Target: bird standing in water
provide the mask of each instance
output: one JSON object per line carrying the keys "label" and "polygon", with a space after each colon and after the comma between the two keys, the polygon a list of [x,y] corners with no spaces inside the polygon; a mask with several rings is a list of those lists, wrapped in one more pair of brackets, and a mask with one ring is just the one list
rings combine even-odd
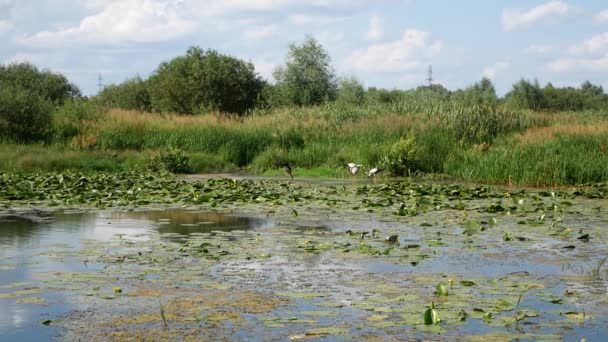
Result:
{"label": "bird standing in water", "polygon": [[372,179],[376,179],[374,178],[379,175],[384,169],[380,168],[374,168],[370,170],[369,171],[367,174],[368,177],[372,177]]}
{"label": "bird standing in water", "polygon": [[346,164],[349,170],[349,172],[353,177],[354,178],[357,174],[362,166],[354,163],[349,163],[347,164]]}
{"label": "bird standing in water", "polygon": [[293,181],[294,178],[292,174],[292,168],[290,164],[288,163],[286,163],[282,165],[282,167],[286,175],[290,176]]}

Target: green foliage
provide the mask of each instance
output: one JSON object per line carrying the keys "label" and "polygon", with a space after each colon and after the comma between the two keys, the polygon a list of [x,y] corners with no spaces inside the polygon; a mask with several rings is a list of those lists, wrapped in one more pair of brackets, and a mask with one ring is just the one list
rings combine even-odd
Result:
{"label": "green foliage", "polygon": [[340,80],[339,84],[337,100],[344,103],[356,105],[362,105],[365,100],[365,90],[362,84],[355,78],[351,77],[352,78],[344,78]]}
{"label": "green foliage", "polygon": [[52,107],[51,103],[43,98],[37,93],[13,86],[8,86],[4,87],[0,87],[0,136],[5,140],[16,142],[29,142],[45,140],[50,137],[52,129]]}
{"label": "green foliage", "polygon": [[53,122],[55,137],[60,141],[66,141],[84,132],[88,126],[100,118],[102,114],[102,110],[98,104],[94,101],[75,98],[77,99],[71,99],[65,102],[55,110],[53,117]]}
{"label": "green foliage", "polygon": [[494,105],[498,104],[498,98],[494,87],[491,81],[487,78],[483,78],[481,81],[463,90],[459,90],[451,94],[451,100],[462,105]]}
{"label": "green foliage", "polygon": [[401,138],[389,148],[388,152],[384,158],[383,163],[389,173],[395,176],[402,176],[407,175],[411,172],[417,170],[417,162],[418,146],[415,137],[413,133],[410,133],[406,136]]}
{"label": "green foliage", "polygon": [[318,41],[309,36],[300,46],[293,43],[289,45],[289,50],[285,66],[279,67],[274,71],[274,78],[276,79],[277,93],[283,98],[282,102],[299,106],[315,105],[336,99],[337,86],[335,73],[331,65],[331,58]]}
{"label": "green foliage", "polygon": [[189,165],[189,158],[181,151],[177,149],[172,149],[167,151],[161,151],[157,152],[152,155],[150,160],[147,165],[147,168],[151,171],[165,171],[173,173],[180,174],[190,173],[191,169]]}
{"label": "green foliage", "polygon": [[151,111],[151,98],[147,87],[147,83],[138,76],[137,76],[116,85],[110,85],[104,88],[102,92],[99,95],[100,101],[105,105],[111,107],[132,110]]}
{"label": "green foliage", "polygon": [[46,70],[42,71],[30,63],[16,63],[18,64],[0,65],[0,88],[5,88],[10,87],[23,89],[28,91],[32,97],[39,96],[41,99],[50,101],[54,103],[61,103],[67,99],[80,96],[80,90],[74,85],[69,82],[65,76]]}
{"label": "green foliage", "polygon": [[546,107],[546,100],[540,86],[537,81],[531,82],[523,79],[513,85],[512,89],[505,97],[505,104],[509,107],[515,109],[529,109],[538,110]]}
{"label": "green foliage", "polygon": [[242,114],[254,107],[258,98],[264,82],[255,72],[253,64],[210,50],[204,51],[197,47],[191,47],[184,56],[177,57],[169,62],[162,63],[149,79],[149,91],[153,110],[163,112],[173,112],[185,114],[193,114],[211,111],[217,111]]}

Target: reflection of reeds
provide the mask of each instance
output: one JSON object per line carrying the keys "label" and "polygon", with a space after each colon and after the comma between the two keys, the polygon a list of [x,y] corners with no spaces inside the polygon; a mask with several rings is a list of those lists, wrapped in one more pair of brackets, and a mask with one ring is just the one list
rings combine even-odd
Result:
{"label": "reflection of reeds", "polygon": [[165,313],[164,307],[162,303],[159,298],[160,312],[160,314],[164,324],[164,327],[167,328],[168,326],[166,318]]}
{"label": "reflection of reeds", "polygon": [[588,273],[589,277],[594,281],[601,281],[606,280],[607,277],[608,279],[608,269],[605,270],[603,269],[605,264],[608,259],[608,257],[604,257],[603,259],[599,260],[595,266],[591,267]]}

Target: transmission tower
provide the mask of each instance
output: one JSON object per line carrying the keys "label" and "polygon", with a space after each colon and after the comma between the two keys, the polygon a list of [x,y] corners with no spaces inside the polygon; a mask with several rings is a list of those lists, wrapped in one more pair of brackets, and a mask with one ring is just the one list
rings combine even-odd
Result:
{"label": "transmission tower", "polygon": [[99,73],[98,80],[98,81],[99,92],[100,94],[103,89],[102,78],[101,73]]}
{"label": "transmission tower", "polygon": [[433,80],[432,73],[433,75],[432,65],[429,65],[428,70],[428,76],[426,80],[428,82],[429,86],[432,86],[433,82]]}

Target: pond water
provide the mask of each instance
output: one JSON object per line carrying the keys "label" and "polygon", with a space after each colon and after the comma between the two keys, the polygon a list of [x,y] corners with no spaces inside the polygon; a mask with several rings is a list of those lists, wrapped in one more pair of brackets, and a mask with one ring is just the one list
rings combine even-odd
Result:
{"label": "pond water", "polygon": [[[105,264],[93,260],[87,261],[86,256],[78,253],[84,248],[83,241],[107,242],[119,236],[135,241],[158,238],[170,241],[179,241],[181,236],[204,232],[242,230],[262,228],[268,225],[267,221],[243,217],[225,215],[218,213],[176,209],[166,210],[120,211],[112,212],[62,212],[46,217],[30,219],[17,216],[0,219],[0,307],[0,335],[2,341],[23,341],[46,340],[57,334],[57,331],[42,324],[43,321],[74,310],[75,306],[70,304],[65,291],[49,292],[43,291],[37,283],[41,279],[36,275],[52,272],[98,272]],[[18,301],[34,297],[38,299],[30,305]]]}
{"label": "pond water", "polygon": [[[534,211],[499,216],[478,210],[460,211],[452,210],[432,211],[404,219],[378,208],[375,212],[331,207],[301,207],[263,216],[258,213],[270,212],[267,207],[251,206],[230,209],[242,215],[185,209],[71,212],[5,216],[0,223],[0,335],[3,341],[63,339],[102,340],[138,338],[146,340],[178,339],[281,340],[388,340],[406,337],[415,339],[510,340],[600,340],[608,335],[607,273],[601,261],[606,255],[607,227],[606,202],[575,201],[568,211],[539,219]],[[433,301],[441,323],[425,325],[424,313]],[[557,230],[550,222],[567,223],[567,229]],[[480,208],[483,204],[471,202],[470,208]],[[386,241],[395,235],[396,245]]]}

